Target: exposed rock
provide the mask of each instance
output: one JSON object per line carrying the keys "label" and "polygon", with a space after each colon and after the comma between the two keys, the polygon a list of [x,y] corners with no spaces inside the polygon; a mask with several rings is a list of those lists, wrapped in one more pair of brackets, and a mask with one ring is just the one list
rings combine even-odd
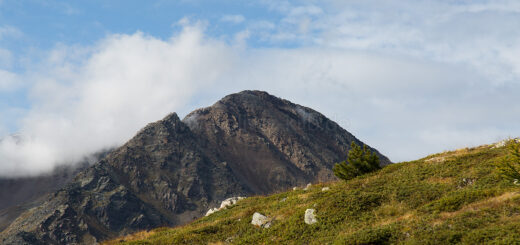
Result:
{"label": "exposed rock", "polygon": [[206,212],[205,216],[208,216],[220,210],[221,209],[216,208],[212,208],[210,209]]}
{"label": "exposed rock", "polygon": [[[214,151],[218,152],[240,181],[244,183],[253,193],[269,194],[273,189],[287,190],[293,186],[301,186],[310,182],[323,182],[337,179],[331,170],[335,163],[344,160],[352,140],[361,146],[362,142],[323,115],[309,108],[295,104],[260,91],[245,91],[227,96],[210,107],[197,110],[186,116],[190,121],[196,115],[197,127],[192,128],[193,133],[200,137],[208,140]],[[375,150],[370,149],[380,156],[382,166],[391,162]]]}
{"label": "exposed rock", "polygon": [[310,183],[308,183],[304,189],[302,189],[306,191],[313,185]]}
{"label": "exposed rock", "polygon": [[35,176],[13,177],[0,177],[0,232],[2,231],[23,212],[40,204],[40,199],[45,197],[48,194],[56,191],[63,187],[72,180],[80,172],[96,162],[100,159],[107,155],[110,150],[106,150],[86,158],[82,161],[75,164],[67,164],[61,165],[55,168],[50,172],[40,174]]}
{"label": "exposed rock", "polygon": [[222,202],[219,209],[222,209],[235,204],[240,200],[244,199],[244,197],[233,197],[226,199],[223,201]]}
{"label": "exposed rock", "polygon": [[240,200],[245,198],[243,197],[233,197],[223,200],[219,208],[213,208],[207,211],[205,216],[207,216],[211,215],[211,214],[216,212],[233,205],[235,204]]}
{"label": "exposed rock", "polygon": [[317,221],[315,213],[316,210],[314,209],[307,209],[305,212],[304,221],[305,223],[310,225],[316,223],[317,223]]}
{"label": "exposed rock", "polygon": [[225,239],[226,244],[227,243],[233,243],[236,238],[236,236],[232,236]]}
{"label": "exposed rock", "polygon": [[251,225],[252,224],[256,226],[259,226],[263,228],[268,228],[271,226],[271,222],[270,218],[261,214],[257,212],[255,212],[252,217]]}
{"label": "exposed rock", "polygon": [[[126,144],[113,151],[102,160],[78,174],[70,184],[46,198],[41,205],[25,212],[0,234],[0,243],[8,244],[29,243],[36,241],[50,244],[77,243],[90,244],[124,235],[135,231],[163,226],[174,226],[184,224],[207,213],[208,207],[223,205],[218,201],[230,196],[245,196],[271,193],[312,182],[323,182],[336,179],[331,169],[334,164],[344,159],[352,142],[363,143],[321,114],[309,108],[303,107],[259,91],[244,91],[224,98],[210,107],[197,110],[181,121],[175,113],[168,115],[164,119],[148,125]],[[391,162],[372,148],[380,157],[383,165]]]}
{"label": "exposed rock", "polygon": [[513,139],[508,139],[500,141],[494,144],[493,144],[492,148],[498,148],[506,146],[508,142],[513,141],[517,143],[520,143],[520,138],[515,138]]}
{"label": "exposed rock", "polygon": [[323,192],[331,190],[330,189],[330,187],[323,187],[322,190]]}
{"label": "exposed rock", "polygon": [[457,187],[459,188],[463,188],[467,186],[473,185],[476,181],[476,179],[472,178],[462,178],[459,182]]}
{"label": "exposed rock", "polygon": [[502,141],[495,143],[492,148],[497,148],[504,147],[507,143],[507,141],[506,140],[502,140]]}

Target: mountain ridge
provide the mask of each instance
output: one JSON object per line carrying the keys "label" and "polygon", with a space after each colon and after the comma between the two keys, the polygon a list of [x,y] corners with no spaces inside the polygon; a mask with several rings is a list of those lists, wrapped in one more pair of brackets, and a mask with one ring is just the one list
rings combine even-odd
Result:
{"label": "mountain ridge", "polygon": [[[0,240],[9,243],[89,243],[105,240],[140,230],[163,226],[172,226],[184,224],[204,215],[207,210],[226,198],[234,196],[247,196],[272,193],[310,182],[331,181],[334,177],[331,170],[334,163],[344,158],[351,142],[362,144],[358,139],[318,112],[260,91],[245,91],[225,97],[209,107],[199,109],[189,114],[181,121],[175,112],[160,120],[147,125],[125,144],[111,152],[99,162],[78,174],[71,183],[48,197],[41,205],[23,213],[6,229],[0,234]],[[388,159],[372,148],[379,155],[383,164],[391,163]]]}

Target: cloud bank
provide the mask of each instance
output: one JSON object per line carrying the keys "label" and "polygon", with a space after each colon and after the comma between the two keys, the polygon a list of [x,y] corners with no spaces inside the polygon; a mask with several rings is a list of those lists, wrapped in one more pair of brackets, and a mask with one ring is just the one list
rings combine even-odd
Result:
{"label": "cloud bank", "polygon": [[[168,40],[161,40],[138,33],[131,35],[112,35],[88,50],[75,50],[71,47],[54,50],[41,68],[36,72],[27,75],[26,79],[32,81],[30,92],[33,103],[31,110],[23,117],[20,130],[22,137],[6,137],[0,143],[0,173],[5,175],[32,174],[48,170],[58,164],[72,163],[80,160],[88,155],[104,148],[117,146],[129,139],[134,133],[149,122],[155,121],[185,105],[197,90],[211,83],[223,73],[229,70],[233,52],[222,43],[203,38],[200,28],[196,26],[186,26],[182,32]],[[77,63],[79,54],[84,61]]]}
{"label": "cloud bank", "polygon": [[[74,162],[102,149],[122,144],[148,123],[159,119],[175,110],[182,115],[196,108],[209,105],[227,94],[247,89],[260,89],[320,111],[365,142],[375,147],[395,161],[410,160],[443,150],[488,143],[510,136],[520,136],[520,106],[516,103],[520,88],[520,30],[519,5],[512,1],[468,3],[406,1],[398,5],[374,4],[369,1],[329,1],[324,6],[310,0],[300,3],[262,1],[273,11],[283,16],[278,20],[259,20],[229,16],[220,21],[231,21],[243,28],[231,42],[219,37],[206,35],[202,25],[182,20],[182,30],[166,40],[141,33],[111,35],[88,47],[58,46],[28,73],[20,74],[0,69],[0,93],[14,90],[21,84],[28,88],[32,106],[21,118],[20,137],[5,137],[0,143],[0,175],[18,175],[35,174],[50,170],[56,165]],[[273,46],[259,48],[246,45],[249,39],[265,41]],[[294,43],[290,49],[278,44]]]}

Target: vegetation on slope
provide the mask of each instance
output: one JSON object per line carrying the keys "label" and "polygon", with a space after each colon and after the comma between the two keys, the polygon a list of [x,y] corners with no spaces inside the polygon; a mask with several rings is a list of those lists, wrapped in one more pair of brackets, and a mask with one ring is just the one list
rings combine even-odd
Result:
{"label": "vegetation on slope", "polygon": [[[393,243],[416,244],[443,244],[452,243],[475,244],[484,243],[507,244],[520,243],[520,189],[510,181],[500,177],[495,164],[509,153],[507,147],[480,146],[476,148],[459,150],[432,155],[416,161],[395,164],[385,167],[379,171],[358,177],[351,180],[314,185],[306,191],[301,189],[263,197],[251,197],[240,201],[235,205],[182,227],[174,228],[162,228],[135,234],[109,242],[109,244],[231,244],[380,244]],[[254,212],[258,212],[273,218],[272,226],[266,229],[253,226],[249,223]],[[304,224],[304,213],[307,208],[316,208],[318,223],[311,225]],[[330,187],[329,191],[321,191],[324,186]]]}
{"label": "vegetation on slope", "polygon": [[369,148],[365,144],[362,148],[352,141],[351,145],[351,149],[349,150],[347,160],[335,164],[333,168],[333,172],[337,178],[347,181],[361,175],[376,171],[381,169],[379,158],[376,153],[371,152]]}

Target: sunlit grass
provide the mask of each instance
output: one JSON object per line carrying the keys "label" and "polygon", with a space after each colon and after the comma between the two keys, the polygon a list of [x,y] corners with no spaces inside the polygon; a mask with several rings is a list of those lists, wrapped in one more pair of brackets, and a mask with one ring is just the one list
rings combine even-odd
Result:
{"label": "sunlit grass", "polygon": [[[520,193],[517,186],[497,176],[495,161],[508,152],[505,148],[484,147],[468,148],[432,155],[420,160],[390,165],[377,172],[362,176],[346,182],[337,182],[314,185],[307,191],[302,190],[290,191],[269,196],[248,198],[229,208],[200,219],[188,225],[176,228],[164,228],[138,233],[111,241],[108,243],[141,244],[332,244],[382,244],[393,243],[416,244],[442,244],[457,243],[472,244],[485,243],[508,244],[520,242]],[[265,229],[256,227],[250,224],[253,212],[258,212],[273,218],[272,227]],[[319,223],[311,225],[304,224],[304,213],[307,208],[315,208]],[[330,191],[321,191],[323,186],[330,186]]]}

